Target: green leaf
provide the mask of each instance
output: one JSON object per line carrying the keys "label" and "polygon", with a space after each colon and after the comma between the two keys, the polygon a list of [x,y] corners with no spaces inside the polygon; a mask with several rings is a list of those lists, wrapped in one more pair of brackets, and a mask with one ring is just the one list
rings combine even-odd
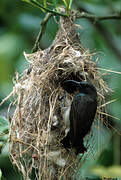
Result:
{"label": "green leaf", "polygon": [[0,134],[3,133],[7,132],[5,131],[8,130],[8,123],[7,119],[3,118],[5,117],[0,117]]}
{"label": "green leaf", "polygon": [[62,0],[66,7],[67,8],[68,7],[67,0]]}
{"label": "green leaf", "polygon": [[0,180],[2,179],[2,173],[0,168]]}
{"label": "green leaf", "polygon": [[7,127],[8,123],[8,120],[4,117],[0,116],[0,125],[6,125]]}
{"label": "green leaf", "polygon": [[8,135],[9,131],[8,127],[8,123],[7,119],[3,118],[5,117],[0,117],[0,137],[1,147],[5,146],[4,145],[4,143],[5,145],[8,139]]}
{"label": "green leaf", "polygon": [[43,11],[53,13],[60,16],[65,16],[66,18],[68,14],[63,14],[57,11],[52,10],[48,8],[46,8],[39,3],[38,1],[32,0],[21,0],[31,4],[36,7],[42,10]]}
{"label": "green leaf", "polygon": [[48,1],[44,0],[43,1],[44,8],[47,8],[47,2]]}
{"label": "green leaf", "polygon": [[73,0],[70,0],[69,5],[69,9],[71,9],[72,4]]}
{"label": "green leaf", "polygon": [[53,0],[53,3],[57,11],[58,11],[58,0]]}
{"label": "green leaf", "polygon": [[101,176],[99,177],[111,178],[115,178],[116,177],[121,178],[121,166],[115,166],[117,165],[109,167],[108,168],[103,166],[93,167],[90,172],[94,175]]}
{"label": "green leaf", "polygon": [[28,3],[30,3],[30,1],[28,0],[21,0]]}
{"label": "green leaf", "polygon": [[43,6],[38,2],[34,0],[21,0],[28,3],[40,9],[41,9],[41,11],[45,12],[45,7],[41,7]]}
{"label": "green leaf", "polygon": [[66,8],[68,12],[71,8],[73,0],[62,0],[66,7]]}

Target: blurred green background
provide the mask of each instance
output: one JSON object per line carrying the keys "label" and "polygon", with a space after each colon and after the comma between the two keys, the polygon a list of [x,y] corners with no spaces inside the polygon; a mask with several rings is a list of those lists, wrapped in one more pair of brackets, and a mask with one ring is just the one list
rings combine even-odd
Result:
{"label": "blurred green background", "polygon": [[[33,46],[40,28],[40,24],[45,15],[41,10],[34,7],[20,0],[16,0],[12,1],[8,0],[0,0],[0,101],[8,95],[12,91],[13,83],[13,77],[15,76],[15,72],[21,72],[27,67],[27,63],[23,55],[23,52],[31,53]],[[83,168],[80,172],[79,177],[85,175],[85,171],[89,165],[90,170],[86,176],[92,177],[92,175],[96,175],[96,177],[114,177],[121,178],[121,140],[120,136],[121,132],[121,86],[121,73],[108,73],[104,78],[107,82],[109,87],[115,92],[107,96],[107,100],[117,99],[117,101],[109,105],[107,105],[108,113],[120,119],[118,120],[109,118],[110,127],[102,131],[99,136],[104,136],[103,141],[100,145],[104,147],[100,153],[95,159],[93,158],[86,163]],[[90,49],[91,52],[99,52],[100,57],[100,61],[98,62],[98,66],[104,69],[110,69],[113,71],[121,71],[121,20],[110,20],[100,21],[96,23],[92,22],[87,19],[78,19],[76,23],[81,25],[83,29],[78,30],[80,34],[80,38],[82,43],[84,47]],[[8,120],[5,118],[8,105],[11,101],[11,99],[0,108],[0,170],[0,179],[13,180],[17,180],[21,179],[21,178],[17,171],[11,164],[8,157],[8,145],[7,140],[9,129]],[[113,14],[116,12],[121,12],[121,0],[74,0],[72,7],[81,11],[82,10],[99,15],[106,15]],[[43,49],[48,47],[51,43],[55,36],[58,28],[58,25],[52,17],[48,23],[45,33],[42,38],[39,46]],[[108,130],[112,134],[109,139]],[[108,72],[104,71],[100,71],[103,73]],[[95,144],[99,145],[95,140]],[[55,1],[49,1],[50,3]],[[104,139],[107,140],[105,143]]]}

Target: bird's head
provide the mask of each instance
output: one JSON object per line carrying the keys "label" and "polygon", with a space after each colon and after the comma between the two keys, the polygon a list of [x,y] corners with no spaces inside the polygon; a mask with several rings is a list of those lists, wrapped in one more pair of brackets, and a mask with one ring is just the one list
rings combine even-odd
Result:
{"label": "bird's head", "polygon": [[97,93],[96,89],[90,82],[84,81],[79,82],[74,80],[67,80],[65,81],[61,84],[62,88],[70,94],[75,93],[77,91],[81,93],[92,95],[92,96],[97,97]]}
{"label": "bird's head", "polygon": [[61,87],[70,94],[71,94],[78,90],[79,86],[79,82],[78,82],[74,80],[66,80],[61,83]]}
{"label": "bird's head", "polygon": [[80,86],[80,92],[82,92],[86,94],[90,94],[88,95],[93,96],[96,98],[97,98],[97,93],[96,89],[91,83],[86,81],[81,81],[83,82],[79,82]]}

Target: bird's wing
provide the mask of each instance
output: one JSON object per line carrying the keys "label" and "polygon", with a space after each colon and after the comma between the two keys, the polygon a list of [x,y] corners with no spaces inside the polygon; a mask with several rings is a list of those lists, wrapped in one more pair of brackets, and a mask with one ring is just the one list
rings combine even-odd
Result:
{"label": "bird's wing", "polygon": [[71,137],[73,140],[74,141],[78,141],[79,138],[83,138],[89,131],[91,127],[95,114],[97,106],[97,102],[89,96],[82,94],[75,96],[72,103],[70,113],[70,127]]}

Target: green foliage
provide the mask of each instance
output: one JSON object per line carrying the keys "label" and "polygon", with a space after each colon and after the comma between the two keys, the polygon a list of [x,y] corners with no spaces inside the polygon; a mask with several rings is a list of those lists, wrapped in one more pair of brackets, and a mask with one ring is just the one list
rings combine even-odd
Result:
{"label": "green foliage", "polygon": [[[39,3],[39,9],[29,6],[30,0],[24,0],[28,3],[24,3],[20,0],[14,0],[14,3],[10,3],[10,0],[0,0],[0,97],[1,99],[8,95],[11,92],[13,84],[12,83],[12,79],[15,74],[15,70],[21,72],[27,67],[27,63],[23,55],[23,51],[30,53],[33,46],[40,27],[40,23],[45,15],[48,9],[59,13],[58,7],[63,4],[68,12],[72,7],[72,1],[66,0],[44,0],[32,1]],[[111,69],[115,71],[121,71],[121,61],[117,57],[115,51],[111,49],[101,31],[99,32],[97,28],[95,23],[91,24],[87,19],[79,19],[76,23],[82,26],[79,32],[81,41],[84,46],[89,49],[93,52],[99,52],[102,59],[98,62],[98,66],[105,69]],[[98,139],[92,142],[93,146],[89,154],[88,152],[86,159],[89,157],[93,158],[88,161],[83,168],[80,168],[80,174],[83,176],[86,170],[87,172],[86,176],[94,174],[98,176],[102,176],[106,175],[110,177],[109,172],[114,173],[114,177],[120,176],[119,171],[121,171],[120,166],[115,166],[113,159],[116,155],[115,154],[113,144],[113,140],[111,147],[108,139],[107,138],[106,132],[99,130],[99,135],[103,140],[101,147],[97,147],[99,146]],[[6,118],[0,117],[0,170],[0,180],[2,175],[5,176],[6,180],[19,180],[20,178],[12,169],[12,167],[8,158],[8,145],[7,141],[8,137],[9,126]],[[108,14],[121,11],[121,4],[120,0],[108,0],[104,1],[94,0],[74,0],[73,3],[74,7],[78,8],[80,7],[93,13],[101,15]],[[109,99],[117,98],[117,102],[108,105],[108,112],[117,117],[121,119],[121,78],[120,74],[106,72],[108,73],[105,77],[105,71],[100,71],[104,74],[104,78],[108,84],[114,91],[113,96],[111,93]],[[121,33],[120,29],[121,25],[121,20],[109,20],[100,22],[101,25],[103,25],[104,31],[107,30],[111,33],[110,39],[121,51]],[[46,31],[41,40],[40,44],[40,48],[44,49],[48,47],[54,39],[58,26],[54,19],[51,18],[48,23]],[[100,151],[101,148],[105,148],[104,143],[109,148],[108,152],[102,151],[101,156],[95,156],[95,149]],[[121,128],[121,121],[114,120],[118,125],[119,131]],[[93,169],[89,175],[88,168]],[[117,145],[115,148],[120,149]],[[4,109],[0,107],[0,110],[4,110]],[[98,138],[96,134],[94,138]],[[111,122],[111,119],[108,120]]]}
{"label": "green foliage", "polygon": [[53,0],[53,3],[57,11],[58,11],[58,0]]}
{"label": "green foliage", "polygon": [[5,117],[0,117],[0,151],[2,154],[2,151],[7,142],[8,138],[9,128],[7,119],[3,118]]}
{"label": "green foliage", "polygon": [[2,173],[0,169],[0,180],[2,179]]}
{"label": "green foliage", "polygon": [[104,177],[108,179],[111,178],[112,179],[113,178],[117,178],[115,177],[120,178],[121,178],[121,166],[113,166],[106,168],[103,166],[95,166],[97,167],[93,167],[90,172],[94,175],[101,177]]}
{"label": "green foliage", "polygon": [[40,3],[35,0],[21,0],[28,3],[38,8],[44,12],[46,12],[46,0],[44,1],[44,5]]}
{"label": "green foliage", "polygon": [[5,117],[1,117],[0,115],[0,180],[20,180],[21,178],[19,174],[13,169],[13,166],[12,166],[8,157],[8,139],[9,129],[9,125],[8,121]]}
{"label": "green foliage", "polygon": [[72,2],[74,0],[61,0],[63,1],[65,6],[67,10],[67,11],[71,10]]}
{"label": "green foliage", "polygon": [[[56,14],[62,16],[68,16],[69,14],[70,9],[71,11],[72,1],[74,0],[61,0],[60,4],[65,6],[67,14],[62,14],[61,11],[60,13],[58,9],[59,5],[58,0],[53,0],[53,3],[48,3],[50,2],[46,0],[42,1],[40,1],[40,2],[36,0],[21,0],[28,3],[38,8],[42,11],[46,13],[49,12],[54,13],[52,14]],[[49,5],[51,4],[51,6]],[[57,10],[54,10],[55,9]]]}

